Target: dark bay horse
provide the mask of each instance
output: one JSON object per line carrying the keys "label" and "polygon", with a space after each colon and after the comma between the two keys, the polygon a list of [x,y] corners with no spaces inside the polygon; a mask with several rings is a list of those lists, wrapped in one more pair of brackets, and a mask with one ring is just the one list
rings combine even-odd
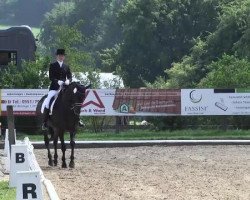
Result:
{"label": "dark bay horse", "polygon": [[[57,162],[58,157],[57,152],[58,136],[61,142],[62,158],[62,167],[66,169],[67,165],[65,159],[65,155],[66,147],[64,139],[64,134],[66,131],[70,133],[70,139],[71,153],[69,167],[73,169],[75,165],[74,160],[75,136],[77,129],[80,117],[80,112],[82,103],[85,98],[85,92],[90,86],[90,85],[86,87],[82,85],[77,82],[71,82],[68,86],[64,86],[62,90],[61,90],[55,103],[53,111],[49,118],[47,123],[48,131],[44,131],[44,137],[45,145],[48,151],[48,160],[49,158],[48,164],[51,166],[57,166],[58,160]],[[42,118],[41,107],[43,102],[46,97],[45,95],[37,104],[36,113],[38,117]],[[54,162],[53,164],[52,156],[50,150],[49,143],[50,139],[49,138],[49,133],[53,139],[54,149]]]}

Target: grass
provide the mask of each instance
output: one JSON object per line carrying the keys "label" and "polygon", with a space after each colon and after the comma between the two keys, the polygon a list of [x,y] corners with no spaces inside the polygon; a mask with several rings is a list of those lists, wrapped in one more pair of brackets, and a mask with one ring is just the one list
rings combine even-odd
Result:
{"label": "grass", "polygon": [[[32,32],[34,35],[36,39],[37,37],[38,36],[40,32],[40,28],[36,27],[31,27]],[[13,26],[9,25],[6,25],[0,24],[0,30],[4,30],[9,28]]]}
{"label": "grass", "polygon": [[8,182],[4,181],[0,181],[0,200],[15,200],[16,198],[16,190],[11,188],[9,188]]}
{"label": "grass", "polygon": [[[206,139],[250,139],[250,131],[246,130],[230,130],[226,131],[218,130],[188,130],[166,131],[159,131],[141,130],[129,131],[117,133],[111,132],[92,133],[88,132],[79,132],[76,137],[76,140],[98,140],[102,141],[107,140],[162,140],[183,139],[188,140],[195,139],[199,140]],[[43,141],[43,135],[33,135],[21,134],[17,134],[17,139],[23,139],[27,135],[31,141]],[[65,134],[65,139],[69,141],[69,134]]]}

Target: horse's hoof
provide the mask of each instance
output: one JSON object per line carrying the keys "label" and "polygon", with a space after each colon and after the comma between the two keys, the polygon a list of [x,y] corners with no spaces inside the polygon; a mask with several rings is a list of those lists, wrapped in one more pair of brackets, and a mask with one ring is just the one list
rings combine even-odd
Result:
{"label": "horse's hoof", "polygon": [[54,166],[57,166],[58,162],[56,161],[54,161]]}
{"label": "horse's hoof", "polygon": [[63,163],[62,166],[62,168],[67,168],[67,164],[65,163]]}
{"label": "horse's hoof", "polygon": [[74,162],[70,162],[69,167],[71,168],[75,168],[75,163]]}
{"label": "horse's hoof", "polygon": [[53,161],[51,159],[49,162],[48,160],[48,165],[51,166],[53,166]]}

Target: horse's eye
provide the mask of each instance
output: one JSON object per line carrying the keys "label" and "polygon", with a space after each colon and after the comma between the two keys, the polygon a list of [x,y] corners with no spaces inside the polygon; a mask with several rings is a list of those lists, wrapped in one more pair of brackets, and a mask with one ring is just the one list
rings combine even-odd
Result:
{"label": "horse's eye", "polygon": [[74,88],[73,93],[75,94],[77,92],[77,88]]}

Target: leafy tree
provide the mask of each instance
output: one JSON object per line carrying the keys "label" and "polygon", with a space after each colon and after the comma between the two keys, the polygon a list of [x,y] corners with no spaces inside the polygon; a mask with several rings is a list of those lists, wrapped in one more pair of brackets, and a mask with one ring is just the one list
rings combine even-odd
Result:
{"label": "leafy tree", "polygon": [[81,32],[78,29],[80,23],[81,25],[81,21],[77,22],[79,23],[74,24],[73,28],[67,25],[61,26],[55,26],[54,32],[56,36],[53,44],[50,48],[56,49],[56,47],[62,47],[66,49],[68,55],[67,56],[67,60],[70,64],[72,67],[73,71],[86,71],[88,67],[92,67],[93,65],[92,59],[91,59],[90,55],[80,49],[81,45],[85,44],[84,43],[84,38]]}
{"label": "leafy tree", "polygon": [[204,77],[198,85],[199,87],[220,88],[245,88],[249,87],[250,83],[250,63],[248,60],[244,59],[239,59],[234,56],[226,55],[226,54],[216,62],[212,62],[208,67],[210,68],[210,72]]}
{"label": "leafy tree", "polygon": [[128,0],[109,0],[106,5],[101,17],[100,16],[100,20],[98,28],[96,43],[96,48],[95,48],[97,51],[101,49],[110,48],[111,48],[118,44],[122,41],[122,28],[117,16],[119,12]]}
{"label": "leafy tree", "polygon": [[[119,54],[120,50],[120,45],[116,45],[112,48],[107,48],[98,53],[101,59],[102,63],[102,70],[108,72],[112,72],[117,69],[119,68],[119,64],[115,61],[117,61],[116,59]],[[120,75],[122,75],[121,73]]]}
{"label": "leafy tree", "polygon": [[54,44],[54,38],[56,38],[56,37],[54,30],[54,26],[67,25],[69,25],[67,26],[73,25],[68,23],[68,19],[72,12],[75,8],[75,3],[71,2],[60,2],[62,3],[55,4],[55,6],[50,12],[46,13],[45,17],[41,25],[40,40],[43,45],[47,47],[48,46],[50,47],[53,42]]}
{"label": "leafy tree", "polygon": [[155,80],[157,76],[162,75],[166,67],[170,68],[172,62],[179,61],[183,56],[187,54],[192,45],[192,39],[199,36],[203,38],[210,32],[214,30],[217,24],[218,8],[219,0],[210,0],[206,1],[194,0],[196,1],[184,0],[181,1],[173,0],[168,1],[164,0],[130,0],[127,3],[119,14],[120,23],[122,23],[124,40],[120,47],[121,49],[116,59],[124,72],[124,79],[126,84],[134,87],[143,86],[143,80],[151,82]]}
{"label": "leafy tree", "polygon": [[60,2],[59,0],[52,0],[48,1],[38,0],[1,0],[0,3],[0,16],[1,18],[4,22],[14,24],[14,25],[19,24],[23,24],[33,26],[39,26],[43,18],[45,13],[49,11],[53,8],[54,4]]}
{"label": "leafy tree", "polygon": [[181,62],[174,63],[172,64],[172,68],[164,70],[167,75],[165,75],[169,78],[166,80],[161,77],[158,77],[154,84],[150,85],[152,86],[156,86],[163,85],[160,87],[167,88],[192,88],[196,87],[202,77],[204,77],[207,72],[207,70],[203,68],[203,65],[206,60],[205,56],[203,55],[206,53],[205,49],[206,43],[204,42],[199,38],[198,37],[195,41],[195,46],[191,49],[191,53],[189,56],[185,56],[183,57]]}
{"label": "leafy tree", "polygon": [[248,58],[249,59],[248,55],[249,43],[247,42],[249,37],[248,33],[249,25],[247,21],[249,18],[250,11],[249,0],[243,0],[239,1],[222,1],[220,5],[221,9],[219,17],[219,22],[215,31],[211,32],[209,35],[204,38],[200,38],[196,39],[193,48],[191,48],[190,54],[183,57],[181,61],[173,64],[172,68],[166,71],[168,79],[166,83],[165,82],[166,87],[179,87],[183,88],[188,87],[197,87],[198,84],[206,75],[212,69],[209,67],[212,62],[216,62],[219,58],[220,60],[224,54],[230,55],[234,55],[240,59]]}
{"label": "leafy tree", "polygon": [[50,44],[48,44],[46,48],[51,52],[56,52],[54,51],[58,48],[63,48],[66,50],[67,54],[66,61],[70,64],[72,71],[77,72],[83,72],[87,71],[94,66],[93,61],[90,55],[81,49],[81,46],[83,46],[85,42],[85,38],[79,29],[79,28],[83,22],[80,19],[78,22],[71,26],[67,25],[57,25],[53,26],[53,30],[52,33],[53,37],[50,38]]}
{"label": "leafy tree", "polygon": [[49,82],[47,72],[47,68],[49,65],[49,57],[45,57],[43,58],[37,58],[36,61],[24,61],[22,64],[22,68],[20,69],[13,65],[8,66],[4,68],[1,68],[0,73],[0,88],[11,89],[16,88],[20,89],[21,88],[37,89],[38,88],[47,88]]}
{"label": "leafy tree", "polygon": [[52,43],[55,36],[53,30],[55,26],[65,25],[72,26],[80,20],[84,22],[77,28],[85,37],[85,43],[81,45],[81,50],[88,51],[91,55],[95,61],[95,65],[100,68],[101,66],[100,56],[99,52],[106,48],[110,48],[117,43],[121,41],[121,28],[118,22],[117,17],[117,13],[126,0],[80,0],[76,1],[57,4],[51,12],[47,13],[42,25],[41,40],[44,45],[47,46]]}
{"label": "leafy tree", "polygon": [[0,17],[3,21],[3,19],[7,20],[8,18],[12,17],[12,16],[14,12],[12,6],[12,4],[16,2],[16,0],[1,0],[0,3]]}

